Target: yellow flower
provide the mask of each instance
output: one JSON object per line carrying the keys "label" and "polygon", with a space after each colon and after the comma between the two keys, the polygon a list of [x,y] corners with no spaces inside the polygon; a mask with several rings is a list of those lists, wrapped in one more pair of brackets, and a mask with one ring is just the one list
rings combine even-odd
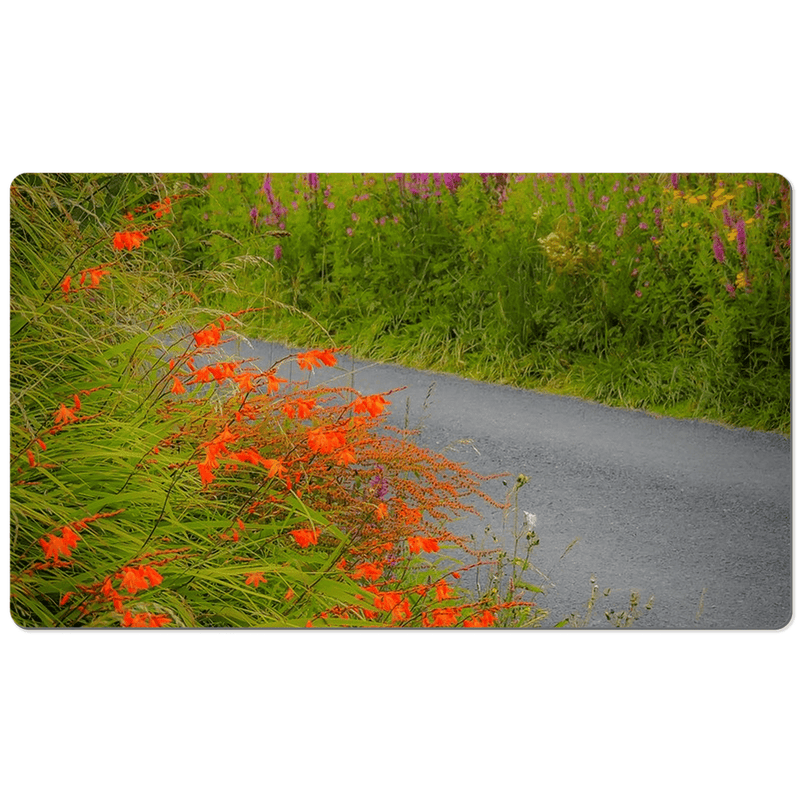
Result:
{"label": "yellow flower", "polygon": [[738,272],[735,283],[738,289],[743,289],[747,287],[748,283],[744,272]]}

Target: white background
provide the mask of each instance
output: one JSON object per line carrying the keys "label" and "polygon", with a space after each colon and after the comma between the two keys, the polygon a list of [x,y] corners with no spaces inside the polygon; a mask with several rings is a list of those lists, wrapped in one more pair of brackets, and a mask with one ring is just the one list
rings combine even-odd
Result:
{"label": "white background", "polygon": [[[340,2],[190,4],[146,1],[133,4],[89,2],[12,4],[5,9],[2,35],[3,164],[6,187],[21,171],[136,171],[302,172],[365,171],[778,172],[797,180],[797,72],[790,4],[778,2],[503,2]],[[5,615],[2,624],[2,777],[14,797],[473,797],[554,794],[570,797],[777,797],[792,783],[797,693],[797,625],[778,632],[236,632],[22,632]],[[3,265],[8,265],[8,225],[2,235]],[[3,212],[8,220],[8,192],[2,192]]]}

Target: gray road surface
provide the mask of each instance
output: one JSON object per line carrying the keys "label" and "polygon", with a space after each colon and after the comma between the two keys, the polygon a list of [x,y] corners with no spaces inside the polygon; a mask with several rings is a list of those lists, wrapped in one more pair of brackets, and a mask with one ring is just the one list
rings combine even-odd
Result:
{"label": "gray road surface", "polygon": [[[529,475],[530,481],[520,492],[521,508],[536,515],[540,545],[533,550],[534,563],[551,581],[540,605],[551,610],[546,627],[586,607],[592,575],[608,596],[602,597],[588,627],[609,628],[603,610],[623,610],[632,590],[640,591],[643,604],[654,595],[654,607],[637,621],[634,628],[685,629],[774,629],[786,626],[792,615],[791,450],[788,437],[700,422],[657,417],[566,397],[461,379],[451,375],[355,361],[345,356],[339,364],[347,370],[321,369],[313,379],[332,386],[338,381],[370,394],[404,386],[408,389],[391,397],[392,424],[421,426],[419,443],[485,474],[504,472]],[[253,341],[228,345],[244,357],[256,357],[265,367],[289,352],[280,345]],[[498,537],[502,528],[502,513],[486,508],[486,520],[465,519],[458,533],[482,533],[487,524]],[[489,494],[501,500],[507,490],[498,479],[489,486]],[[308,378],[295,367],[292,378]],[[502,545],[513,547],[510,531]],[[288,376],[288,363],[278,373]]]}

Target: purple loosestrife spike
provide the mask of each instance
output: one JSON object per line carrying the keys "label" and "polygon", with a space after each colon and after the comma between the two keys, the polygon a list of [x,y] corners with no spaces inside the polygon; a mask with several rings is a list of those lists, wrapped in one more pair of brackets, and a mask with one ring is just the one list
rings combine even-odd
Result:
{"label": "purple loosestrife spike", "polygon": [[671,181],[673,188],[674,189],[678,189],[679,182],[679,178],[677,173],[672,173],[670,176]]}
{"label": "purple loosestrife spike", "polygon": [[713,247],[714,255],[716,259],[719,263],[724,263],[725,259],[724,247],[718,233],[714,231],[713,242]]}
{"label": "purple loosestrife spike", "polygon": [[746,236],[746,229],[744,220],[740,219],[737,224],[737,245],[739,253],[743,259],[747,257]]}

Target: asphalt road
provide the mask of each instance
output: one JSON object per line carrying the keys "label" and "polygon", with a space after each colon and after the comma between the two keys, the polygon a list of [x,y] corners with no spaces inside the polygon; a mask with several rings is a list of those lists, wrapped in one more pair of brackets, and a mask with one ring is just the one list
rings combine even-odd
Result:
{"label": "asphalt road", "polygon": [[[550,581],[537,581],[548,589],[540,604],[551,612],[545,627],[585,609],[593,575],[603,592],[587,627],[610,628],[603,612],[624,610],[632,589],[640,593],[642,606],[653,595],[653,605],[633,626],[637,629],[777,629],[787,625],[792,616],[791,447],[788,437],[690,420],[676,420],[555,395],[462,379],[451,375],[356,361],[343,356],[340,370],[324,368],[311,379],[330,385],[341,382],[367,394],[408,387],[391,398],[392,424],[420,427],[419,443],[485,474],[504,472],[527,475],[531,481],[520,490],[520,508],[536,515],[540,544],[533,550],[533,562]],[[485,521],[469,518],[455,525],[455,533],[482,535],[487,524],[505,547],[514,547],[512,534],[502,537],[502,513],[485,506]],[[227,345],[267,366],[290,351],[280,345],[253,341]],[[498,479],[488,486],[488,493],[501,501],[507,490]],[[295,367],[292,378],[308,378]],[[288,363],[279,374],[287,375]]]}

